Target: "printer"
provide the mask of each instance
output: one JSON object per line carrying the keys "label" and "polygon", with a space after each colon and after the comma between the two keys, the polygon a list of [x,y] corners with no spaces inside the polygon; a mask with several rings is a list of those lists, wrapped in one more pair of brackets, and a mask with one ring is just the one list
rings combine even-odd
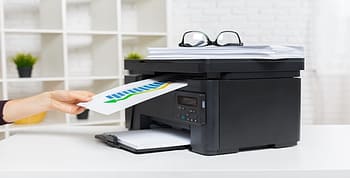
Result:
{"label": "printer", "polygon": [[126,125],[129,130],[136,130],[149,129],[155,126],[187,131],[191,140],[189,149],[193,152],[205,155],[214,155],[239,152],[244,150],[287,147],[296,145],[300,137],[301,86],[300,71],[304,69],[304,58],[288,58],[276,60],[252,59],[207,59],[141,60],[125,60],[125,68],[131,73],[124,78],[126,83],[162,76],[173,76],[171,80],[180,80],[187,83],[187,86],[136,105],[126,110]]}

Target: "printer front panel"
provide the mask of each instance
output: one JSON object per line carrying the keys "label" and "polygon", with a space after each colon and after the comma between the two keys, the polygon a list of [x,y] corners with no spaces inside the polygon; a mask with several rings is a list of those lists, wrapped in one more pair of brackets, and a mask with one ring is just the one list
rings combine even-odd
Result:
{"label": "printer front panel", "polygon": [[206,97],[205,92],[201,92],[202,88],[200,83],[206,81],[186,81],[189,83],[189,87],[186,87],[182,89],[171,92],[141,103],[134,106],[128,109],[126,113],[127,124],[128,128],[133,129],[142,129],[149,128],[149,125],[158,122],[165,125],[173,126],[179,128],[185,128],[190,129],[191,126],[197,126],[199,127],[206,124]]}
{"label": "printer front panel", "polygon": [[172,127],[176,129],[185,129],[190,132],[191,142],[191,151],[205,155],[214,155],[219,154],[219,80],[187,80],[188,86],[161,96],[155,98],[136,105],[128,109],[126,113],[127,125],[130,130],[148,129],[154,125],[164,127]]}
{"label": "printer front panel", "polygon": [[200,126],[200,125],[204,125],[206,121],[206,108],[205,110],[206,105],[205,94],[199,93],[189,92],[177,91],[175,92],[176,102],[176,107],[177,105],[176,112],[176,120],[179,120],[188,124]]}

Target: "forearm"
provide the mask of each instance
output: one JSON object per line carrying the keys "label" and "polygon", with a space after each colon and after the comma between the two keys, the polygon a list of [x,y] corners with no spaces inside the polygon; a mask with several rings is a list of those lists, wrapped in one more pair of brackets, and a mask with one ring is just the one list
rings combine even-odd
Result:
{"label": "forearm", "polygon": [[50,110],[54,110],[63,112],[71,114],[78,114],[84,111],[86,109],[77,105],[77,104],[81,102],[86,102],[91,100],[94,94],[90,92],[86,91],[70,91],[59,90],[55,91],[46,92],[30,97],[8,101],[4,106],[3,111],[3,120],[6,122],[13,122],[22,118],[26,117],[42,112]]}
{"label": "forearm", "polygon": [[3,119],[7,122],[13,122],[19,119],[36,114],[42,112],[50,110],[51,103],[49,94],[50,95],[49,91],[44,93],[40,94],[34,96],[21,99],[17,99],[8,101],[5,105],[3,111]]}

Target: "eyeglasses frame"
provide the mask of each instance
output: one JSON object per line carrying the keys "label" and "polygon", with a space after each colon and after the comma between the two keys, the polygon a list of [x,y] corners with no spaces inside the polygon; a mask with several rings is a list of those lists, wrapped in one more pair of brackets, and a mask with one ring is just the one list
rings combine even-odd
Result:
{"label": "eyeglasses frame", "polygon": [[[243,42],[242,44],[241,39],[238,33],[234,31],[230,31],[226,30],[225,31],[221,31],[217,36],[215,41],[211,41],[207,34],[201,31],[187,31],[183,34],[181,42],[178,44],[180,48],[181,47],[195,47],[197,46],[193,46],[187,45],[184,43],[185,37],[187,34],[195,32],[203,34],[206,39],[208,43],[208,44],[204,45],[207,46],[213,45],[218,46],[243,46]],[[239,43],[231,43],[223,45],[218,44],[218,38],[222,33],[226,33],[229,32],[233,33],[237,36],[238,42]],[[203,47],[205,47],[204,46],[200,46]]]}

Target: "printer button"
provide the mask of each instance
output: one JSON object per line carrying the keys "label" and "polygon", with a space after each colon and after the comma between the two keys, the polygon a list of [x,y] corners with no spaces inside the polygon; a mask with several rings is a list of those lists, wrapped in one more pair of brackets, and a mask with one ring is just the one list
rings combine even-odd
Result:
{"label": "printer button", "polygon": [[192,113],[196,113],[196,110],[192,109],[190,109],[189,112]]}
{"label": "printer button", "polygon": [[181,106],[178,106],[179,111],[180,110],[184,110],[185,108]]}
{"label": "printer button", "polygon": [[181,117],[181,120],[185,120],[186,119],[185,115],[181,115],[180,119]]}

